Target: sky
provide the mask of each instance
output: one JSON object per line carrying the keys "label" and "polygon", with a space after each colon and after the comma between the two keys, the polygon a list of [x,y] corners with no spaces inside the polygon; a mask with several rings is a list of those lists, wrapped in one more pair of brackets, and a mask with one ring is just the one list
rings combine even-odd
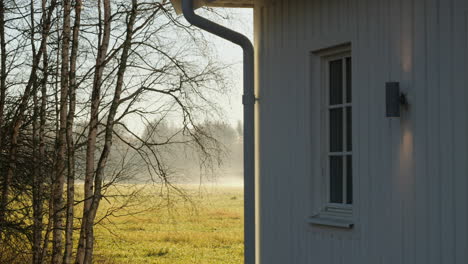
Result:
{"label": "sky", "polygon": [[[233,85],[230,93],[225,96],[225,98],[219,98],[219,101],[225,113],[226,120],[222,120],[234,125],[236,125],[238,121],[243,119],[242,96],[242,73],[243,75],[242,66],[242,50],[239,46],[213,35],[205,33],[207,37],[214,46],[220,60],[225,63],[234,64],[231,70],[233,75],[229,75],[230,81]],[[225,26],[241,33],[247,36],[253,41],[253,9],[230,8],[230,9],[219,10],[224,12],[227,11],[231,19],[215,21]]]}

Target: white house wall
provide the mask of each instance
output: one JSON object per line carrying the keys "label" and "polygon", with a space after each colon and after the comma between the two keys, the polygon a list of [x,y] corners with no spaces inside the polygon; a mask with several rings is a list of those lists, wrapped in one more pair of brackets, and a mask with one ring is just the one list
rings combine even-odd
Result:
{"label": "white house wall", "polygon": [[[262,264],[300,264],[304,263],[335,264],[468,264],[468,53],[468,1],[464,0],[266,0],[255,5],[255,20],[258,73],[259,156],[260,240],[260,256]],[[308,225],[307,218],[313,214],[320,174],[319,150],[318,93],[319,89],[310,78],[309,55],[312,51],[351,41],[353,62],[353,90],[354,178],[356,227],[349,231]],[[385,118],[385,85],[386,81],[400,81],[403,90],[408,94],[410,106],[399,119]]]}

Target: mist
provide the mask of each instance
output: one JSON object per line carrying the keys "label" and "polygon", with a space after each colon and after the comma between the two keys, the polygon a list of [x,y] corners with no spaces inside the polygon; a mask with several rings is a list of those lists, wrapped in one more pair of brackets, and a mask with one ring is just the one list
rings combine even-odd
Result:
{"label": "mist", "polygon": [[[169,144],[163,144],[155,148],[160,159],[156,161],[150,158],[146,159],[134,149],[130,148],[124,141],[132,140],[132,135],[125,136],[125,131],[118,131],[122,136],[114,142],[114,151],[110,157],[106,177],[107,182],[141,184],[162,183],[167,180],[172,183],[182,185],[186,184],[232,186],[243,186],[243,125],[240,121],[235,125],[220,121],[205,121],[200,127],[199,133],[206,133],[209,137],[209,141],[202,143],[207,146],[204,154],[194,145],[199,144],[189,139],[184,129],[169,123],[156,121],[147,125],[141,137],[152,142],[173,142]],[[157,164],[165,167],[160,171],[165,171],[164,176],[147,165],[148,163]]]}

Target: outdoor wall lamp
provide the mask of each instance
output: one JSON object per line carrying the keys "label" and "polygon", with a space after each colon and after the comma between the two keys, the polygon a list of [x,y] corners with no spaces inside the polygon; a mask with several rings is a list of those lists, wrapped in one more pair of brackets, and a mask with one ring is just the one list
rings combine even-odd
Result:
{"label": "outdoor wall lamp", "polygon": [[400,92],[400,83],[398,82],[387,82],[386,85],[386,117],[400,117],[401,113],[401,106],[406,106],[407,102],[406,95]]}

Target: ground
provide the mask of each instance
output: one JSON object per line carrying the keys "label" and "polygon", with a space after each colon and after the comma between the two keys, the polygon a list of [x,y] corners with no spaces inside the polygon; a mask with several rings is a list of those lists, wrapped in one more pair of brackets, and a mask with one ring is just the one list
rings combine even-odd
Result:
{"label": "ground", "polygon": [[[155,197],[154,191],[144,191],[136,196],[140,202],[129,204],[131,210],[117,211],[106,220],[96,227],[95,263],[128,263],[137,264],[141,263],[176,264],[235,264],[242,263],[243,253],[243,196],[241,187],[206,187],[200,188],[192,186],[190,190],[190,200],[174,199],[170,210],[160,204],[164,197]],[[112,211],[116,203],[111,207],[111,200],[108,204],[105,200],[101,204],[102,208],[101,212]],[[119,188],[127,192],[130,188],[124,186]],[[121,199],[121,204],[126,199]]]}

